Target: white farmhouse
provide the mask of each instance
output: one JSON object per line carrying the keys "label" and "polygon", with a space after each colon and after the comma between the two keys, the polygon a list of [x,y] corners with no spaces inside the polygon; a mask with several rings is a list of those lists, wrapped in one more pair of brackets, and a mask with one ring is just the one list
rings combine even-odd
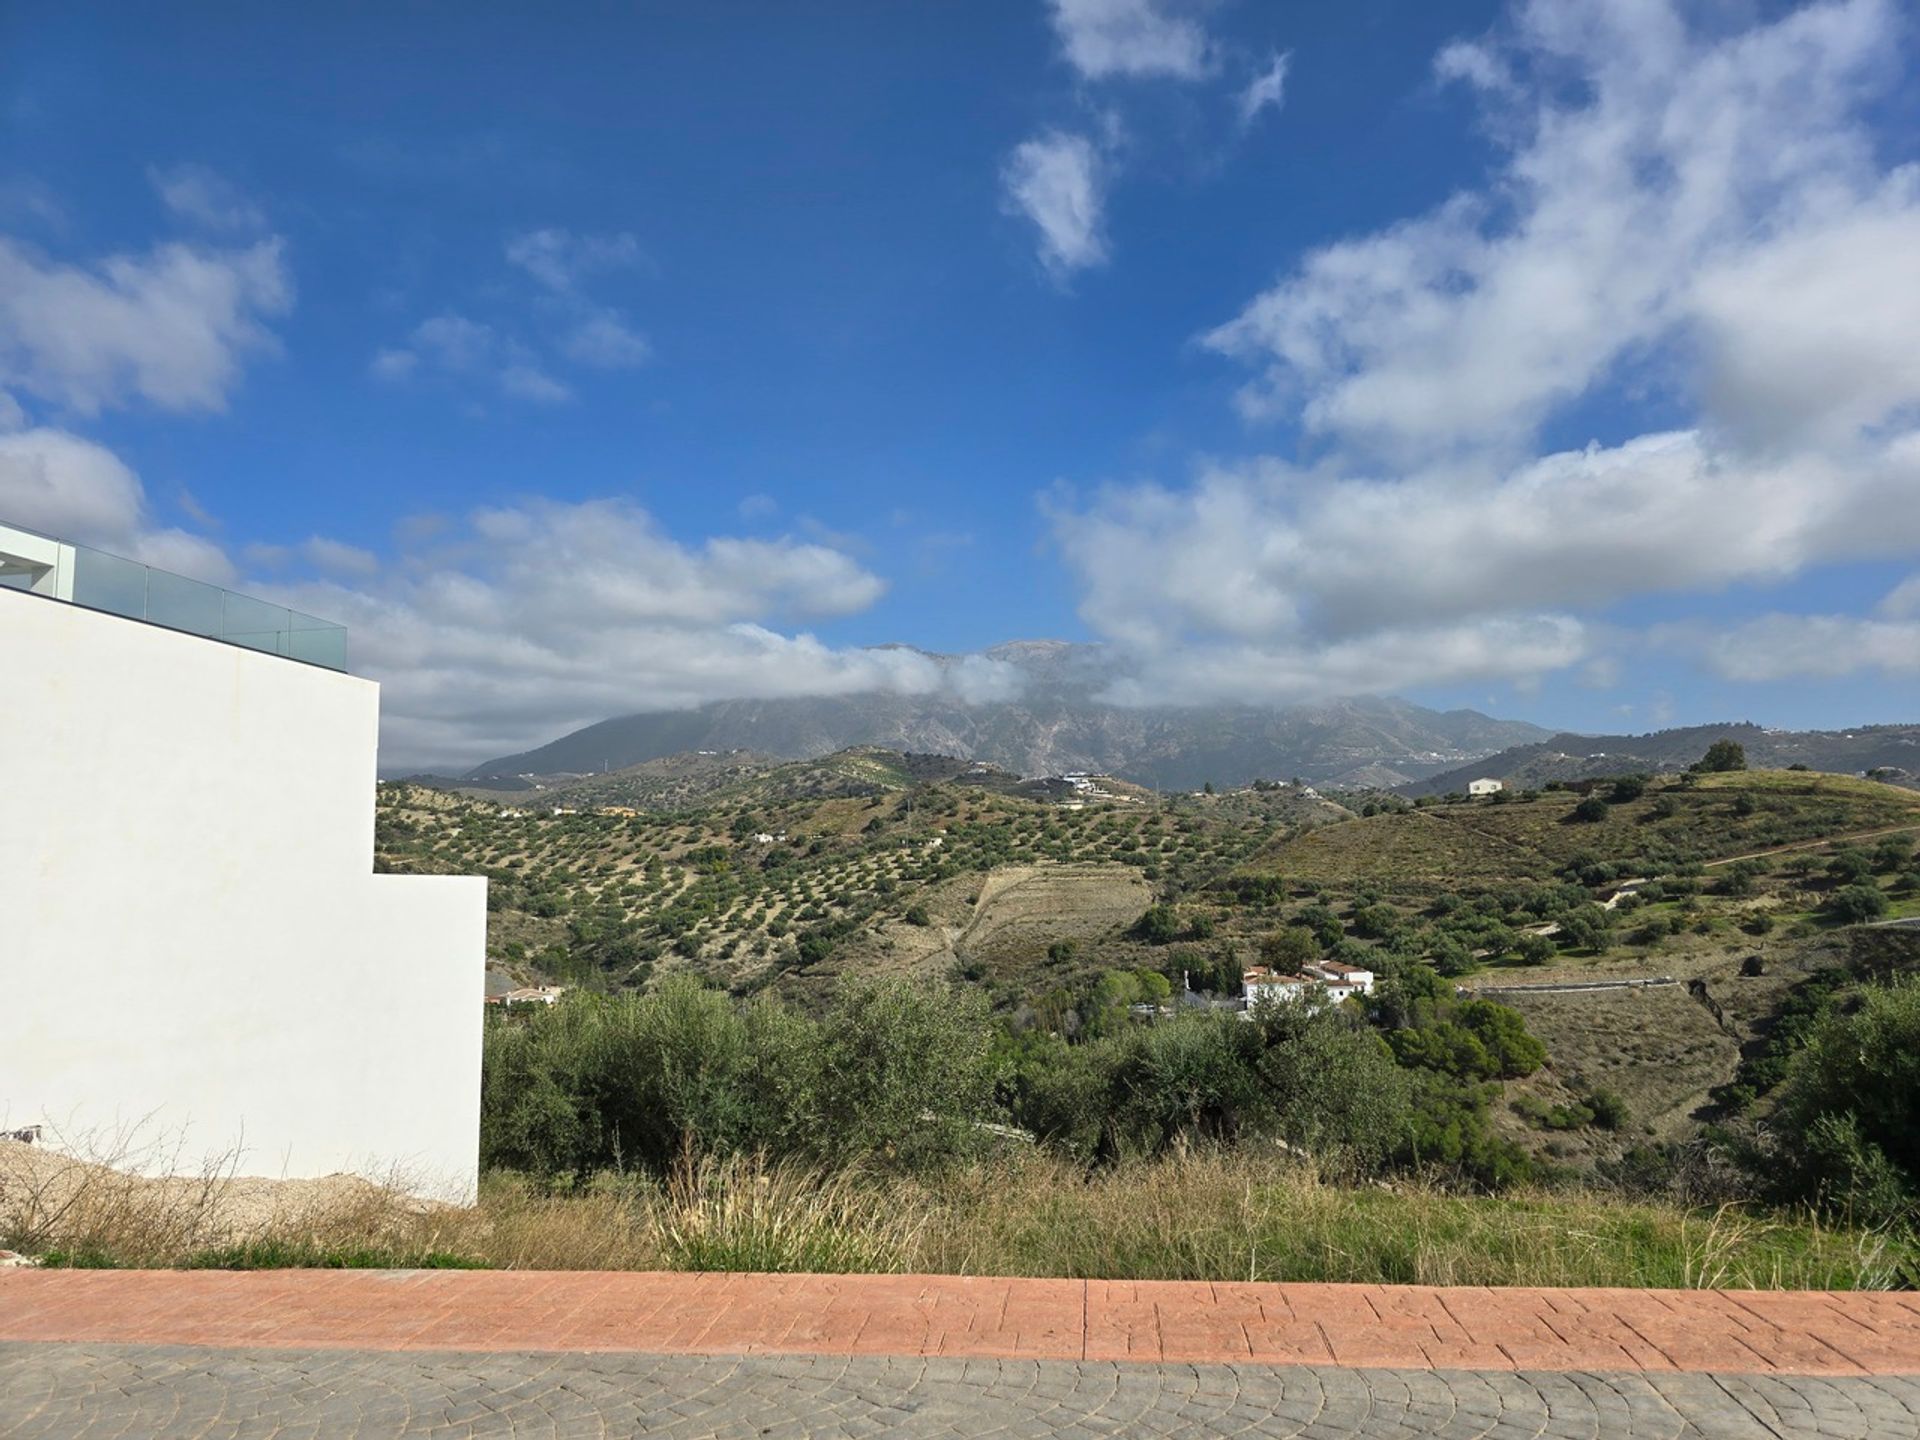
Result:
{"label": "white farmhouse", "polygon": [[1319,982],[1308,976],[1279,972],[1265,966],[1247,966],[1243,972],[1243,990],[1247,1009],[1251,1011],[1264,1004],[1301,998],[1316,988]]}
{"label": "white farmhouse", "polygon": [[1496,778],[1483,777],[1474,779],[1469,782],[1467,787],[1469,796],[1474,797],[1488,796],[1504,790],[1503,782]]}
{"label": "white farmhouse", "polygon": [[1337,1002],[1356,994],[1366,995],[1371,993],[1375,982],[1374,971],[1333,961],[1319,961],[1307,966],[1308,974],[1320,981],[1328,998]]}
{"label": "white farmhouse", "polygon": [[373,873],[378,686],[346,673],[345,630],[306,615],[35,533],[0,526],[0,667],[10,698],[0,709],[0,786],[9,819],[0,829],[0,975],[7,1001],[0,1053],[0,1128],[43,1126],[47,1143],[77,1145],[131,1131],[153,1172],[233,1163],[241,1175],[403,1174],[423,1193],[470,1198],[476,1183],[486,903],[484,879]]}

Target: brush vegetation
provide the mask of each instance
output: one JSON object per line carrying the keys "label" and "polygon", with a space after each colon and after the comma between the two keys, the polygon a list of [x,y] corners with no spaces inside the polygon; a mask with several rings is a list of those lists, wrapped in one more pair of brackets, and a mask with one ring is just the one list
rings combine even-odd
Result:
{"label": "brush vegetation", "polygon": [[1813,1215],[1763,1216],[1732,1208],[1693,1212],[1612,1197],[1522,1191],[1493,1200],[1421,1185],[1354,1190],[1289,1159],[1204,1151],[1092,1173],[1050,1156],[1020,1153],[946,1174],[939,1182],[853,1170],[826,1171],[743,1156],[691,1160],[662,1179],[606,1173],[561,1188],[505,1173],[488,1176],[475,1207],[423,1209],[392,1194],[218,1241],[211,1211],[198,1242],[178,1228],[155,1229],[111,1203],[68,1215],[44,1258],[49,1265],[253,1268],[324,1266],[865,1273],[931,1273],[1088,1278],[1451,1284],[1853,1289],[1909,1286],[1915,1278],[1913,1247],[1887,1232],[1833,1225]]}
{"label": "brush vegetation", "polygon": [[[487,873],[495,969],[572,985],[562,1003],[487,1017],[480,1204],[465,1211],[402,1205],[387,1191],[330,1207],[226,1223],[214,1183],[166,1201],[103,1181],[60,1203],[0,1187],[0,1241],[61,1263],[499,1265],[1627,1285],[1876,1286],[1914,1283],[1920,1033],[1920,936],[1856,924],[1920,912],[1920,795],[1849,777],[1708,767],[1685,776],[1626,776],[1472,802],[1315,793],[1294,782],[1178,796],[1027,781],[938,758],[861,751],[792,767],[726,757],[578,785],[544,808],[404,785],[382,787],[378,839],[385,869]],[[1246,964],[1296,969],[1324,960],[1362,966],[1380,978],[1370,997],[1241,1013],[1207,1004],[1236,994]],[[1661,990],[1569,995],[1524,986],[1620,976],[1681,981]]]}

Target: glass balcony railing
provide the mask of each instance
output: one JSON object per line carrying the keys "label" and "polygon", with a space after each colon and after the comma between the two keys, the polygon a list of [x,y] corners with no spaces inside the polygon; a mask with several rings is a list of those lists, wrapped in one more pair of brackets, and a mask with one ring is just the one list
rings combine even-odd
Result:
{"label": "glass balcony railing", "polygon": [[87,547],[0,524],[0,587],[22,589],[81,606],[340,671],[346,671],[346,628],[303,613]]}

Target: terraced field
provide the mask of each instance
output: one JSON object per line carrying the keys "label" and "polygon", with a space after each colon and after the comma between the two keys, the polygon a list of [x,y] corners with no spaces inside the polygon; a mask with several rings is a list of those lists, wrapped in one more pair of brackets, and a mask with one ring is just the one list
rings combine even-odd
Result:
{"label": "terraced field", "polygon": [[[962,967],[1018,991],[1030,972],[1081,973],[1107,947],[1129,945],[1125,933],[1157,896],[1199,893],[1277,833],[1348,813],[1292,787],[1163,799],[1118,782],[1100,781],[1091,794],[1060,782],[1032,782],[968,763],[869,750],[774,767],[746,757],[694,757],[526,796],[452,792],[405,783],[383,786],[377,814],[380,864],[400,871],[485,873],[491,880],[490,954],[502,982],[538,979],[636,987],[671,969],[689,969],[739,991],[774,984],[804,992],[829,983],[846,968],[941,971]],[[1063,940],[1080,958],[1062,959]]]}
{"label": "terraced field", "polygon": [[1407,895],[1542,880],[1587,856],[1649,874],[1799,843],[1900,826],[1920,826],[1920,794],[1877,782],[1811,772],[1779,771],[1709,775],[1691,782],[1651,785],[1641,798],[1608,806],[1603,818],[1583,823],[1573,814],[1583,797],[1571,791],[1551,791],[1525,797],[1401,810],[1278,840],[1247,862],[1248,873],[1277,873],[1292,881],[1337,886],[1368,885]]}
{"label": "terraced field", "polygon": [[[1746,772],[1413,808],[1387,795],[1346,796],[1346,807],[1291,785],[1164,797],[1113,782],[1032,781],[941,757],[858,751],[788,766],[739,755],[687,757],[513,797],[383,785],[378,808],[379,863],[390,869],[488,874],[494,984],[555,980],[596,989],[642,988],[681,970],[742,994],[768,988],[808,1006],[825,1003],[846,977],[896,974],[978,985],[1013,1023],[1083,1010],[1107,973],[1149,971],[1234,994],[1240,967],[1275,956],[1338,958],[1393,977],[1426,968],[1467,987],[1673,976],[1679,985],[1626,992],[1500,993],[1548,1046],[1548,1066],[1505,1087],[1500,1126],[1554,1163],[1589,1166],[1696,1132],[1797,983],[1836,961],[1833,947],[1853,931],[1835,907],[1848,896],[1889,916],[1920,915],[1920,794],[1864,780],[1803,772]],[[1629,1120],[1615,1129],[1561,1123],[1598,1090],[1618,1097]]]}

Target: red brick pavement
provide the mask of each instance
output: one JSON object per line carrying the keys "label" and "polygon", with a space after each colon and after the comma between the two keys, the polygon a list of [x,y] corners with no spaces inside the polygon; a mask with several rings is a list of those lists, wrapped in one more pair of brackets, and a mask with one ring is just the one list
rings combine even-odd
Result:
{"label": "red brick pavement", "polygon": [[1092,1281],[921,1276],[793,1276],[541,1272],[179,1271],[0,1271],[0,1340],[326,1349],[876,1355],[1591,1371],[1707,1371],[1817,1375],[1920,1374],[1920,1297],[1914,1294],[1445,1288],[1299,1284]]}

